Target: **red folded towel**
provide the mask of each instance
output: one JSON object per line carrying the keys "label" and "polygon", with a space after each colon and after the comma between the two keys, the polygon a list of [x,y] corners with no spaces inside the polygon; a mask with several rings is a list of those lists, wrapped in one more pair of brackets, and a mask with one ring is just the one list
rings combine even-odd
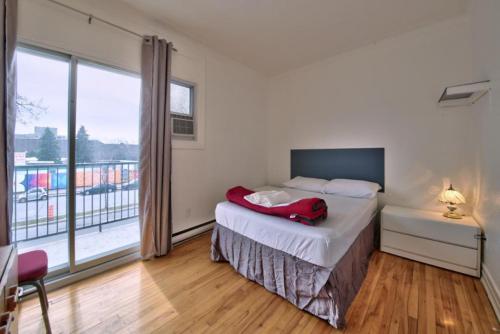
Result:
{"label": "red folded towel", "polygon": [[228,190],[226,194],[227,200],[231,202],[260,213],[283,217],[306,225],[314,225],[318,220],[326,219],[327,215],[327,206],[324,200],[319,198],[312,198],[302,199],[287,205],[268,207],[253,204],[244,199],[244,197],[255,192],[240,186],[238,186]]}

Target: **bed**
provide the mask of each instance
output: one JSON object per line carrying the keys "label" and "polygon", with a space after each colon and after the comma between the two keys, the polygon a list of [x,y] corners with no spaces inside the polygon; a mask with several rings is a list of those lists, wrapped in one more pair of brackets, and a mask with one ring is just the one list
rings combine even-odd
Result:
{"label": "bed", "polygon": [[[288,300],[299,308],[327,321],[336,328],[345,327],[345,316],[349,306],[356,295],[366,275],[370,256],[374,248],[375,234],[378,216],[377,199],[352,198],[287,188],[265,187],[258,190],[283,189],[295,199],[310,197],[319,197],[325,200],[329,209],[328,218],[316,226],[307,226],[281,218],[258,213],[229,202],[220,202],[216,208],[216,221],[212,235],[211,246],[211,260],[218,262],[229,262],[240,274]],[[291,176],[303,176],[329,179],[336,178],[350,178],[371,181],[384,185],[384,150],[376,149],[291,150]]]}

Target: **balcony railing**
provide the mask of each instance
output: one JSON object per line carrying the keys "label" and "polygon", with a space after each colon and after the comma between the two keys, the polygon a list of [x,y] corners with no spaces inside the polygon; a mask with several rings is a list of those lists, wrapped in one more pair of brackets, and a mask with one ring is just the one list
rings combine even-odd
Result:
{"label": "balcony railing", "polygon": [[[39,165],[16,166],[14,176],[14,189],[12,235],[13,242],[32,240],[68,232],[67,208],[68,200],[67,185],[68,181],[67,166],[62,164]],[[76,163],[76,184],[75,207],[76,230],[91,228],[98,228],[100,232],[103,225],[127,220],[138,216],[138,162],[107,162],[103,163]]]}

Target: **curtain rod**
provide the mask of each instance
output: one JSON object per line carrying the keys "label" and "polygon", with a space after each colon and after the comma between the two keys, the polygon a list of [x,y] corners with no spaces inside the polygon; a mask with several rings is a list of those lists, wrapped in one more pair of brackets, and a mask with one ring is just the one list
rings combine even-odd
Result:
{"label": "curtain rod", "polygon": [[[47,1],[55,4],[82,15],[87,17],[88,19],[88,23],[91,24],[93,19],[94,20],[99,21],[114,28],[130,34],[140,38],[142,39],[144,37],[143,35],[126,28],[104,19],[97,17],[90,13],[88,13],[55,0],[47,0]],[[173,47],[173,51],[177,51],[177,49]]]}

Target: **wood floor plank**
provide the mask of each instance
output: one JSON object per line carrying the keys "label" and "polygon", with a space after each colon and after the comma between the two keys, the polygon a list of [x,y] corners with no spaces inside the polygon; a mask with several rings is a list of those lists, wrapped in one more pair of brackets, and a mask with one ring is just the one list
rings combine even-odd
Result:
{"label": "wood floor plank", "polygon": [[389,333],[409,333],[408,324],[408,313],[409,305],[408,305],[410,293],[411,285],[411,281],[413,277],[412,262],[404,261],[401,265],[401,269],[398,273],[398,278],[400,282],[396,287],[396,295],[394,305],[395,306],[392,313],[390,326],[389,329]]}
{"label": "wood floor plank", "polygon": [[390,261],[386,261],[383,270],[383,275],[381,276],[376,289],[380,293],[376,297],[376,302],[370,312],[371,317],[367,319],[366,328],[368,328],[371,333],[387,333],[389,330],[391,322],[390,322],[395,305],[397,296],[397,288],[400,281],[399,272],[399,268],[403,261],[402,259],[395,257]]}
{"label": "wood floor plank", "polygon": [[376,252],[372,254],[368,272],[364,282],[360,290],[353,303],[349,309],[346,316],[346,321],[350,324],[346,331],[347,333],[359,333],[368,315],[369,308],[365,306],[372,303],[376,291],[376,286],[381,276],[384,260],[389,257],[383,256],[381,252]]}
{"label": "wood floor plank", "polygon": [[435,315],[436,323],[435,321],[436,329],[436,333],[441,334],[449,334],[447,323],[448,323],[445,312],[443,304],[444,303],[442,297],[441,293],[440,276],[440,270],[434,267],[430,267],[428,268],[432,275],[433,279],[432,281],[433,285],[433,289],[435,310]]}
{"label": "wood floor plank", "polygon": [[411,284],[409,292],[408,301],[408,332],[412,334],[416,334],[418,331],[418,324],[419,294],[419,286],[420,277],[419,264],[415,262],[411,262]]}
{"label": "wood floor plank", "polygon": [[461,313],[457,307],[458,303],[453,286],[453,282],[452,273],[448,271],[439,271],[439,280],[441,295],[441,299],[443,303],[444,323],[450,333],[465,333],[463,321],[461,317]]}
{"label": "wood floor plank", "polygon": [[476,320],[479,321],[477,318],[475,319],[471,309],[468,304],[466,296],[466,292],[462,283],[462,275],[453,274],[453,286],[457,300],[458,305],[461,315],[464,327],[464,332],[469,333],[480,333],[480,329]]}
{"label": "wood floor plank", "polygon": [[436,327],[436,310],[434,294],[434,279],[433,274],[432,267],[424,265],[421,266],[425,280],[423,284],[425,287],[425,294],[423,302],[419,302],[419,316],[418,327],[420,333],[425,333],[434,334],[437,332]]}
{"label": "wood floor plank", "polygon": [[[49,313],[54,333],[307,333],[491,333],[494,326],[498,324],[481,283],[477,279],[376,251],[372,256],[367,276],[346,317],[348,326],[342,330],[333,329],[327,322],[300,310],[285,300],[241,276],[228,263],[212,263],[209,258],[210,234],[205,234],[175,248],[169,256],[146,262],[137,262],[121,267],[49,293],[50,306]],[[43,324],[38,299],[29,299],[20,304],[20,333],[43,333]]]}
{"label": "wood floor plank", "polygon": [[478,280],[472,280],[475,287],[475,290],[481,300],[480,304],[482,307],[484,317],[484,321],[488,324],[488,329],[495,328],[497,333],[500,329],[499,325],[496,321],[491,322],[492,319],[496,319],[494,311],[490,302],[488,299],[487,294],[482,283]]}

